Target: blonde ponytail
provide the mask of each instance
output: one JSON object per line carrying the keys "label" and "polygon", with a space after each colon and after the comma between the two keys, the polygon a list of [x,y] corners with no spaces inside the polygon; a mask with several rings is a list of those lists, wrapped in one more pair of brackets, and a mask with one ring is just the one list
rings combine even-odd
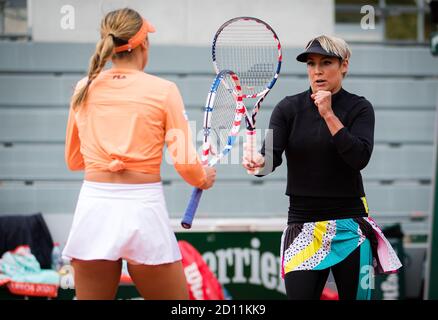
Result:
{"label": "blonde ponytail", "polygon": [[82,104],[86,99],[91,82],[97,77],[104,67],[106,63],[113,55],[120,58],[124,57],[130,54],[130,52],[123,52],[114,54],[114,49],[119,43],[121,41],[125,43],[134,35],[139,31],[143,23],[143,20],[140,14],[134,10],[128,8],[124,8],[108,13],[101,22],[100,31],[101,38],[97,44],[95,52],[90,60],[88,74],[88,80],[85,86],[81,87],[74,95],[72,100],[74,108]]}
{"label": "blonde ponytail", "polygon": [[74,95],[73,100],[73,106],[76,107],[84,102],[86,98],[90,84],[97,77],[104,67],[106,63],[112,55],[114,50],[114,43],[113,39],[111,35],[107,35],[97,43],[95,52],[90,60],[88,74],[88,80],[85,86],[79,89],[79,91]]}

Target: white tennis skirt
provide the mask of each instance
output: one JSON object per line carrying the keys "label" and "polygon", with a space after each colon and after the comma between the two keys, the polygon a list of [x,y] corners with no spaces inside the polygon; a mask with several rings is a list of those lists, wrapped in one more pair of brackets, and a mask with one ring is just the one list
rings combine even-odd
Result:
{"label": "white tennis skirt", "polygon": [[165,201],[161,182],[145,184],[125,184],[103,183],[84,181],[79,196],[69,236],[63,251],[63,257],[68,259],[91,260],[114,260],[125,259],[132,263],[151,265],[169,263],[181,260],[181,255],[174,232],[171,227]]}

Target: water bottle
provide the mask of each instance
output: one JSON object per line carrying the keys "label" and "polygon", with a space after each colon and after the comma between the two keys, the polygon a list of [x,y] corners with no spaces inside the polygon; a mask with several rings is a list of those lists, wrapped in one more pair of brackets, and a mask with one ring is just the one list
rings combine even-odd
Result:
{"label": "water bottle", "polygon": [[60,246],[61,245],[57,242],[55,242],[53,247],[52,254],[52,269],[58,271],[61,269],[62,265],[62,256]]}

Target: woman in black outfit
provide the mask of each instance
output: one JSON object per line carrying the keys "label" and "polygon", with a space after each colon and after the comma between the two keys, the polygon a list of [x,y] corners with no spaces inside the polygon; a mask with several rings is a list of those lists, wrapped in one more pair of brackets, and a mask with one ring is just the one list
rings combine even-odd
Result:
{"label": "woman in black outfit", "polygon": [[402,266],[396,254],[376,223],[370,218],[360,171],[366,167],[372,154],[375,121],[373,107],[367,99],[348,92],[342,88],[342,82],[348,70],[351,51],[344,40],[322,35],[311,40],[303,53],[297,56],[298,61],[306,63],[310,88],[302,93],[286,97],[278,103],[271,115],[269,127],[272,131],[272,136],[266,139],[260,153],[245,146],[243,167],[258,176],[263,176],[275,170],[282,162],[282,155],[285,151],[287,162],[287,187],[286,194],[290,199],[287,228],[283,232],[281,243],[281,269],[289,299],[319,299],[331,269],[332,270],[340,299],[370,299],[374,272],[394,272]]}

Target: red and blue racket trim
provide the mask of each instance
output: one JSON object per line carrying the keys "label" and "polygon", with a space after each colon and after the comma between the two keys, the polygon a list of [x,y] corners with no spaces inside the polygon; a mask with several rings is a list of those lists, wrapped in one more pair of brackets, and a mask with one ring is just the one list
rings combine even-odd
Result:
{"label": "red and blue racket trim", "polygon": [[[240,84],[238,77],[235,73],[229,70],[223,70],[216,76],[214,80],[207,98],[206,105],[204,109],[204,142],[202,147],[201,162],[203,165],[214,166],[219,160],[230,152],[235,141],[240,128],[242,118],[245,113],[245,106],[244,108]],[[234,82],[235,86],[233,91],[236,97],[236,105],[235,116],[232,128],[227,138],[227,144],[220,153],[209,161],[208,160],[210,149],[209,137],[211,130],[211,115],[214,110],[214,98],[221,82],[228,73]],[[189,202],[181,222],[182,227],[186,229],[190,229],[202,195],[203,190],[199,188],[194,188],[191,195]]]}
{"label": "red and blue racket trim", "polygon": [[250,95],[243,94],[242,97],[244,99],[252,99],[259,98],[252,111],[251,115],[246,114],[246,121],[247,135],[253,135],[255,130],[255,119],[258,112],[260,108],[261,103],[272,88],[275,84],[279,76],[282,64],[282,49],[280,41],[276,33],[269,24],[260,19],[253,17],[242,16],[231,19],[225,22],[218,30],[215,35],[213,39],[212,52],[212,57],[213,65],[215,69],[217,74],[219,74],[221,70],[220,71],[216,62],[216,43],[219,36],[223,29],[233,22],[240,20],[252,20],[264,25],[266,28],[272,32],[273,37],[277,43],[278,57],[277,67],[274,75],[272,79],[266,86],[265,90],[262,91],[256,94]]}
{"label": "red and blue racket trim", "polygon": [[[241,17],[237,17],[229,20],[224,23],[218,30],[215,35],[213,39],[212,52],[212,57],[213,65],[215,69],[217,74],[219,74],[221,70],[220,71],[218,67],[216,61],[216,42],[219,35],[225,27],[234,22],[238,20],[253,20],[259,23],[264,25],[267,29],[271,31],[276,42],[277,42],[278,56],[278,62],[274,77],[272,78],[271,82],[267,85],[265,90],[257,94],[251,95],[247,95],[243,94],[242,97],[244,99],[249,99],[267,95],[266,90],[269,90],[274,86],[277,80],[280,73],[282,62],[282,51],[281,44],[277,35],[270,25],[260,19],[253,17],[249,17],[243,16]],[[259,105],[261,102],[260,100],[257,104]]]}

